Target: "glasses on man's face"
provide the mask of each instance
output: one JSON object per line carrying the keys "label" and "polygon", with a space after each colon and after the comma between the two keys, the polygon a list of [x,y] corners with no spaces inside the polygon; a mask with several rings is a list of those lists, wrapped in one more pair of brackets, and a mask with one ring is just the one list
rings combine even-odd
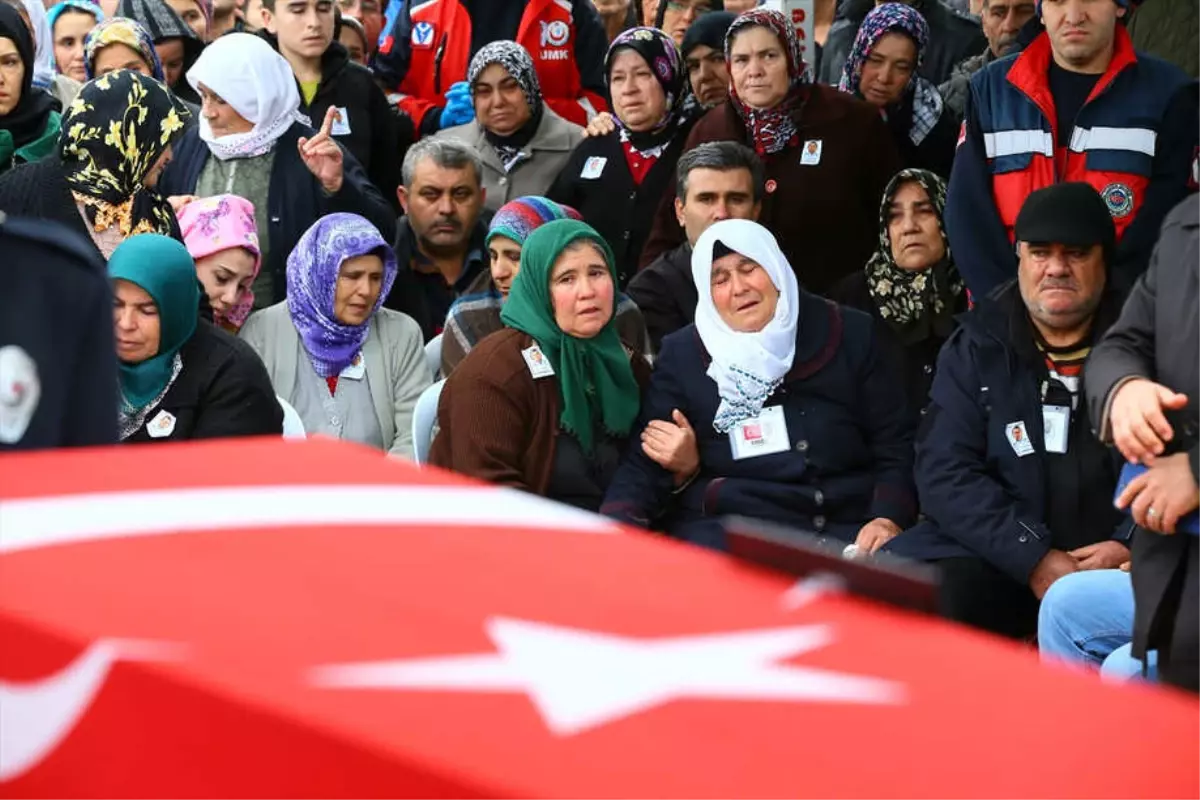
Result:
{"label": "glasses on man's face", "polygon": [[685,13],[692,9],[697,17],[701,16],[712,11],[712,8],[706,0],[667,0],[666,6],[668,10],[674,13],[681,14]]}

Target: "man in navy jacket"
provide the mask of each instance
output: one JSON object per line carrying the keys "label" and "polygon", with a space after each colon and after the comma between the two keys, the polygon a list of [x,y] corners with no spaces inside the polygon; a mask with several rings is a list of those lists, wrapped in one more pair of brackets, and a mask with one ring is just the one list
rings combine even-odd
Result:
{"label": "man in navy jacket", "polygon": [[1121,458],[1098,440],[1089,427],[1080,375],[1091,346],[1115,318],[1120,308],[1108,286],[1107,264],[1116,247],[1115,227],[1101,197],[1086,183],[1064,183],[1040,190],[1029,196],[1016,222],[1019,259],[1017,280],[1002,285],[966,316],[941,352],[930,404],[918,437],[915,478],[925,520],[892,541],[886,548],[901,555],[939,563],[942,575],[942,611],[948,617],[1008,636],[1024,637],[1035,633],[1039,599],[1056,579],[1077,570],[1113,568],[1128,560],[1131,527],[1112,506]]}
{"label": "man in navy jacket", "polygon": [[1127,13],[1128,0],[1044,0],[1037,10],[1046,27],[1021,54],[999,59],[976,73],[971,80],[966,116],[948,190],[945,225],[957,262],[969,289],[977,299],[1014,276],[1013,225],[1025,199],[1034,190],[1063,181],[1087,181],[1102,196],[1116,227],[1119,246],[1108,263],[1114,287],[1127,292],[1146,267],[1164,216],[1186,196],[1197,151],[1197,86],[1178,67],[1136,51],[1119,19]]}

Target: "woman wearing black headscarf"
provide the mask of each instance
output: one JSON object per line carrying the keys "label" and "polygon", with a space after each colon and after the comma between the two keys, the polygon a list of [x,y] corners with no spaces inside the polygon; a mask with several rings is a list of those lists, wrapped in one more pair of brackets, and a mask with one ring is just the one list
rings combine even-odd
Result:
{"label": "woman wearing black headscarf", "polygon": [[880,208],[878,248],[862,270],[844,279],[830,294],[835,301],[867,312],[877,319],[881,352],[902,382],[911,428],[915,428],[927,403],[941,347],[957,326],[955,316],[967,310],[964,283],[955,264],[943,223],[947,187],[941,178],[927,170],[907,169],[896,174],[885,191]]}
{"label": "woman wearing black headscarf", "polygon": [[512,199],[532,195],[543,195],[567,162],[571,152],[583,137],[582,128],[562,118],[544,103],[533,61],[524,47],[514,41],[502,40],[486,45],[473,57],[468,67],[467,80],[474,106],[475,118],[472,122],[446,129],[437,135],[442,138],[456,138],[474,146],[483,161],[482,184],[486,191],[485,207],[493,213]]}
{"label": "woman wearing black headscarf", "polygon": [[157,189],[158,178],[171,155],[171,146],[181,135],[189,112],[160,81],[129,70],[121,70],[85,83],[63,120],[57,155],[9,171],[0,178],[0,209],[12,215],[56,219],[89,238],[106,260],[124,239],[140,233],[153,232],[181,238],[173,209]]}
{"label": "woman wearing black headscarf", "polygon": [[61,120],[50,94],[33,88],[34,68],[34,47],[31,35],[19,13],[11,6],[0,4],[0,174],[16,165],[36,161],[50,154],[57,144]]}
{"label": "woman wearing black headscarf", "polygon": [[557,203],[575,208],[607,240],[615,255],[619,286],[623,290],[633,275],[656,209],[673,178],[676,164],[688,132],[683,108],[688,79],[675,41],[657,28],[637,27],[624,32],[613,41],[606,56],[605,66],[617,128],[608,134],[586,138],[575,150],[546,195]]}

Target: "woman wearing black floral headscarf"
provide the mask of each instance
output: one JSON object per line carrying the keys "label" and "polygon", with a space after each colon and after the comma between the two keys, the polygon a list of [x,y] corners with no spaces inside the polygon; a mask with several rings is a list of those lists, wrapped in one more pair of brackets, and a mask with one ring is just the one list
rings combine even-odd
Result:
{"label": "woman wearing black floral headscarf", "polygon": [[683,110],[688,81],[680,52],[672,39],[656,28],[638,27],[623,32],[612,41],[604,62],[611,95],[616,129],[604,135],[586,138],[576,149],[546,195],[555,202],[575,208],[606,240],[615,253],[620,289],[624,288],[633,274],[656,209],[672,182],[676,161],[682,151],[690,123]]}
{"label": "woman wearing black floral headscarf", "polygon": [[[736,141],[754,148],[765,164],[765,194],[759,221],[774,234],[805,289],[822,294],[843,277],[859,269],[869,254],[879,197],[891,176],[900,168],[894,145],[883,121],[871,107],[832,88],[811,83],[794,26],[778,11],[758,7],[739,15],[727,31],[724,50],[731,80],[728,98],[697,121],[686,142],[685,151],[711,141]],[[684,234],[675,216],[673,186],[660,207],[640,262],[644,267],[659,255],[684,243]]]}
{"label": "woman wearing black floral headscarf", "polygon": [[926,170],[908,169],[899,172],[886,188],[880,208],[878,248],[863,270],[842,281],[831,295],[836,301],[869,312],[880,321],[886,351],[903,383],[914,426],[926,404],[940,348],[956,327],[955,316],[967,309],[964,283],[955,265],[943,224],[946,186],[940,177]]}
{"label": "woman wearing black floral headscarf", "polygon": [[582,128],[562,118],[545,104],[532,59],[524,47],[514,41],[503,40],[489,43],[478,51],[469,64],[467,78],[476,118],[468,123],[443,130],[437,137],[459,139],[474,146],[481,156],[484,167],[482,184],[486,191],[485,208],[494,212],[509,201],[520,197],[544,194],[569,159],[571,152],[583,137]]}
{"label": "woman wearing black floral headscarf", "polygon": [[139,233],[154,232],[181,238],[173,209],[156,188],[158,177],[171,155],[171,145],[181,134],[189,112],[162,83],[140,74],[123,69],[88,82],[82,88],[63,119],[57,158],[52,157],[10,171],[0,179],[0,208],[14,215],[55,219],[88,236],[106,259],[123,240]]}

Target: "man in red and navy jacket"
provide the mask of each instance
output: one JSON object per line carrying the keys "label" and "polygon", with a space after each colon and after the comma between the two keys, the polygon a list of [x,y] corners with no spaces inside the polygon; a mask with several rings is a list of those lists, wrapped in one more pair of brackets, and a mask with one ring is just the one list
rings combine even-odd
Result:
{"label": "man in red and navy jacket", "polygon": [[371,65],[386,86],[396,89],[398,106],[413,119],[422,135],[440,130],[442,113],[447,104],[446,93],[455,82],[465,81],[470,58],[486,43],[507,38],[520,44],[531,54],[545,101],[559,116],[582,126],[598,111],[608,110],[603,65],[607,44],[604,28],[590,0],[392,0],[378,50]]}
{"label": "man in red and navy jacket", "polygon": [[1031,192],[1058,182],[1081,181],[1091,184],[1104,200],[1116,226],[1119,244],[1111,274],[1115,287],[1126,292],[1145,269],[1164,217],[1195,186],[1199,109],[1197,85],[1176,66],[1133,50],[1129,35],[1119,21],[1127,12],[1128,0],[1040,0],[1038,12],[1046,28],[1022,53],[995,61],[974,76],[948,191],[946,225],[956,262],[973,296],[980,298],[1015,275],[1013,228],[1020,208]]}

